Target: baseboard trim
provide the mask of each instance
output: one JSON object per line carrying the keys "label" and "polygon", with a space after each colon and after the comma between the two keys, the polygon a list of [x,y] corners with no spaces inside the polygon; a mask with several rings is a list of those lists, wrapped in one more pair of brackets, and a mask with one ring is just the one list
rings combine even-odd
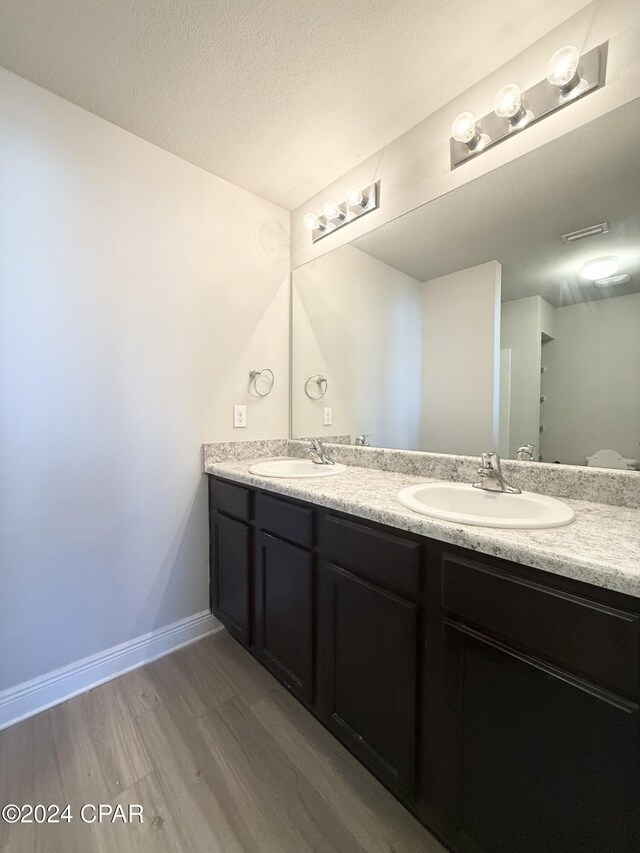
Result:
{"label": "baseboard trim", "polygon": [[67,700],[98,685],[174,651],[222,628],[220,623],[208,610],[191,616],[81,660],[0,692],[0,730]]}

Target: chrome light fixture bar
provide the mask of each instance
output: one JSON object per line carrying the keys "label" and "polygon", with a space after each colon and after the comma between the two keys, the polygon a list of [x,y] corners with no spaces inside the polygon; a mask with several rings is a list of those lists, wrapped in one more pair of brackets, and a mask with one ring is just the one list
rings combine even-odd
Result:
{"label": "chrome light fixture bar", "polygon": [[345,200],[341,204],[331,200],[324,203],[321,216],[309,211],[304,217],[303,222],[306,229],[310,231],[314,243],[320,239],[379,207],[380,189],[380,182],[378,181],[365,188],[352,185],[345,190]]}
{"label": "chrome light fixture bar", "polygon": [[461,113],[453,122],[450,143],[451,165],[452,169],[483,151],[556,111],[565,107],[603,85],[607,42],[581,55],[575,46],[568,45],[555,52],[548,64],[546,78],[522,93],[516,84],[504,85],[496,95],[494,110],[477,121],[471,112]]}

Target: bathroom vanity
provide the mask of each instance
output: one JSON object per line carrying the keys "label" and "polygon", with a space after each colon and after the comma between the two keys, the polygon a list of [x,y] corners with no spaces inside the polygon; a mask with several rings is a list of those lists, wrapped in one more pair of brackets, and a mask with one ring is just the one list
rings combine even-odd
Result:
{"label": "bathroom vanity", "polygon": [[[640,836],[640,597],[605,586],[622,586],[622,582],[587,583],[578,578],[597,578],[599,540],[591,536],[592,555],[576,555],[577,571],[571,572],[568,539],[576,533],[494,531],[478,550],[471,534],[446,523],[431,524],[429,535],[402,528],[401,509],[390,525],[366,518],[367,488],[375,504],[376,484],[399,475],[377,471],[344,475],[343,491],[354,490],[360,476],[362,514],[344,513],[326,481],[306,501],[291,497],[292,486],[250,476],[245,465],[210,468],[224,474],[209,474],[211,609],[232,635],[455,853],[632,853]],[[522,542],[532,541],[532,563],[542,565],[545,538],[558,546],[549,545],[547,571],[511,559]]]}

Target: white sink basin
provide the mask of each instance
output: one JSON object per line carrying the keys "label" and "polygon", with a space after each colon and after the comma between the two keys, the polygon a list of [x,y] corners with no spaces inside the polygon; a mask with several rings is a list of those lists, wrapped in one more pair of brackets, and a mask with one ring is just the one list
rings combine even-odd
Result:
{"label": "white sink basin", "polygon": [[256,463],[249,468],[249,472],[260,476],[276,478],[319,478],[338,475],[347,470],[345,465],[338,463],[331,465],[323,465],[315,463],[307,459],[277,459]]}
{"label": "white sink basin", "polygon": [[468,484],[440,482],[410,486],[398,493],[398,499],[404,506],[417,512],[431,517],[457,523],[488,527],[529,529],[558,527],[570,524],[575,518],[574,510],[560,500],[535,493],[525,492],[517,495],[477,489]]}

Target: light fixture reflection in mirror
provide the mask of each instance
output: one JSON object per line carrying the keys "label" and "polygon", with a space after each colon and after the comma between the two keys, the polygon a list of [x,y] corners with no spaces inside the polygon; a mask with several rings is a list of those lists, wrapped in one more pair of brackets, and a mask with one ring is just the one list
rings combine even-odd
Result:
{"label": "light fixture reflection in mirror", "polygon": [[611,257],[609,258],[603,258],[594,260],[586,264],[582,269],[581,276],[587,280],[594,281],[608,278],[617,274],[620,268],[620,264],[616,258]]}
{"label": "light fixture reflection in mirror", "polygon": [[600,288],[606,288],[624,284],[628,284],[631,280],[631,276],[628,274],[621,274],[595,280],[594,285]]}
{"label": "light fixture reflection in mirror", "polygon": [[332,199],[325,201],[322,207],[322,215],[318,215],[312,211],[306,213],[302,219],[303,227],[311,233],[312,243],[316,241],[379,207],[380,197],[380,180],[366,187],[351,185],[345,190],[345,200],[340,203]]}

